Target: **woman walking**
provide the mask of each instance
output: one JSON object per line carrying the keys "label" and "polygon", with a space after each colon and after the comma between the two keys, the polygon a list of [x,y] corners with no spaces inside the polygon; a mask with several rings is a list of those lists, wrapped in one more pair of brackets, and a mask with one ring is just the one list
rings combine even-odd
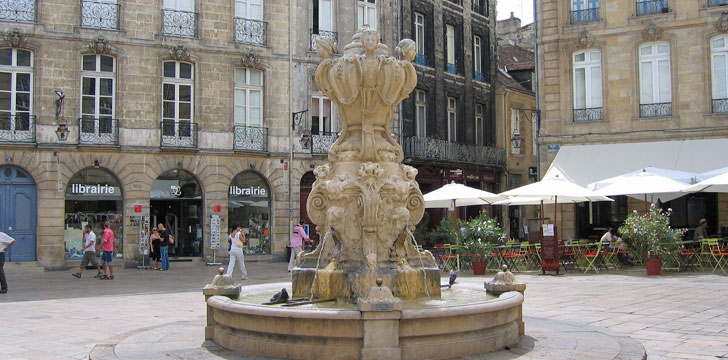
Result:
{"label": "woman walking", "polygon": [[291,251],[291,255],[289,260],[288,271],[289,273],[295,266],[295,262],[296,258],[303,248],[303,239],[308,240],[309,238],[303,225],[303,220],[300,220],[296,226],[295,226],[290,245]]}
{"label": "woman walking", "polygon": [[238,263],[242,274],[242,280],[247,280],[247,273],[244,262],[243,247],[246,240],[240,225],[234,224],[232,232],[229,236],[230,246],[230,259],[226,274],[232,276],[236,263]]}

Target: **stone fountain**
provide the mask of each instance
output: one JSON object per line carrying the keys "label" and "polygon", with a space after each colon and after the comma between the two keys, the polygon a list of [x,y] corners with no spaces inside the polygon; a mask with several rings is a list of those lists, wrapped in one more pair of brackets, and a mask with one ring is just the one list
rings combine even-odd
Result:
{"label": "stone fountain", "polygon": [[[402,40],[395,49],[401,60],[390,56],[387,46],[379,43],[379,33],[367,29],[356,33],[341,58],[332,58],[336,45],[328,38],[319,39],[316,52],[323,59],[315,73],[316,84],[339,108],[343,121],[341,134],[329,153],[329,163],[315,168],[316,179],[308,199],[307,212],[324,238],[313,252],[300,254],[292,274],[292,297],[298,304],[272,302],[262,303],[286,284],[272,284],[244,287],[237,300],[225,295],[206,298],[208,310],[205,338],[244,355],[291,359],[446,359],[480,354],[516,344],[524,331],[521,312],[523,293],[508,290],[496,297],[476,286],[458,285],[441,291],[440,272],[431,253],[418,250],[411,232],[424,214],[424,201],[415,178],[418,170],[402,164],[403,152],[390,133],[394,107],[409,95],[417,83],[416,73],[411,63],[415,56],[415,43],[411,40]],[[208,289],[206,295],[219,290]]]}

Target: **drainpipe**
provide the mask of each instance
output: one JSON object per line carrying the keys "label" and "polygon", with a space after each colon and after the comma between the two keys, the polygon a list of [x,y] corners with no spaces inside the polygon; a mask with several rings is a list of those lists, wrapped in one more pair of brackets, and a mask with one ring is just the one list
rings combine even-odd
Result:
{"label": "drainpipe", "polygon": [[541,177],[541,164],[540,143],[538,139],[540,134],[541,122],[540,100],[539,89],[539,73],[538,32],[538,21],[537,19],[538,11],[537,12],[538,0],[533,0],[534,22],[534,61],[535,65],[534,88],[536,104],[536,120],[537,124],[536,129],[537,133],[533,135],[536,137],[537,168],[537,181],[540,181]]}
{"label": "drainpipe", "polygon": [[293,202],[292,193],[293,187],[292,182],[293,178],[292,174],[293,168],[294,151],[293,146],[293,116],[292,109],[293,93],[292,89],[293,79],[293,66],[292,53],[293,47],[292,43],[294,38],[293,36],[292,21],[293,8],[295,1],[289,0],[289,13],[288,30],[289,40],[288,49],[289,57],[288,61],[289,81],[289,87],[288,94],[289,98],[288,105],[288,113],[291,118],[291,122],[288,127],[289,137],[289,153],[288,176],[288,204],[289,212],[288,221],[289,229],[288,236],[290,241],[290,236],[293,231],[293,210],[292,206]]}

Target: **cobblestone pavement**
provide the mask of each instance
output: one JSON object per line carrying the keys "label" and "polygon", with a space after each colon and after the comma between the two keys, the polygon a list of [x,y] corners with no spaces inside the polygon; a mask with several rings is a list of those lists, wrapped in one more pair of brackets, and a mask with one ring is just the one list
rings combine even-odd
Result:
{"label": "cobblestone pavement", "polygon": [[[87,270],[81,280],[71,277],[72,271],[39,273],[21,272],[20,268],[7,268],[10,293],[0,295],[3,325],[0,329],[0,352],[2,359],[87,359],[94,346],[118,337],[120,342],[129,342],[131,338],[121,338],[139,331],[167,327],[174,323],[205,324],[205,307],[201,289],[217,271],[200,263],[173,264],[170,272],[156,272],[132,269],[118,269],[116,279],[112,281],[101,281],[92,278],[94,270]],[[548,326],[548,321],[596,327],[616,336],[627,336],[642,343],[646,349],[649,359],[711,359],[728,358],[728,276],[698,273],[665,274],[655,277],[644,276],[644,269],[618,272],[582,275],[541,276],[535,273],[517,273],[518,279],[528,284],[524,306],[527,336],[529,329],[528,318],[539,322],[541,329]],[[250,278],[244,284],[254,284],[287,281],[286,263],[250,263],[248,267]],[[490,277],[461,276],[458,281],[480,283]]]}

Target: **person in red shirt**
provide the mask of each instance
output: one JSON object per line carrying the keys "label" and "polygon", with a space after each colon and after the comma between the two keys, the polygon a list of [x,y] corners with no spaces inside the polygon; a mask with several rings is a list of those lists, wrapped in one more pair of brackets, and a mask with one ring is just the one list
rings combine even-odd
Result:
{"label": "person in red shirt", "polygon": [[[115,238],[114,233],[110,228],[110,224],[107,220],[104,225],[103,237],[101,247],[102,252],[101,255],[103,266],[103,271],[104,275],[99,279],[104,280],[114,280],[114,274],[112,262],[112,257],[114,249]],[[107,276],[107,266],[109,270],[109,276]]]}

